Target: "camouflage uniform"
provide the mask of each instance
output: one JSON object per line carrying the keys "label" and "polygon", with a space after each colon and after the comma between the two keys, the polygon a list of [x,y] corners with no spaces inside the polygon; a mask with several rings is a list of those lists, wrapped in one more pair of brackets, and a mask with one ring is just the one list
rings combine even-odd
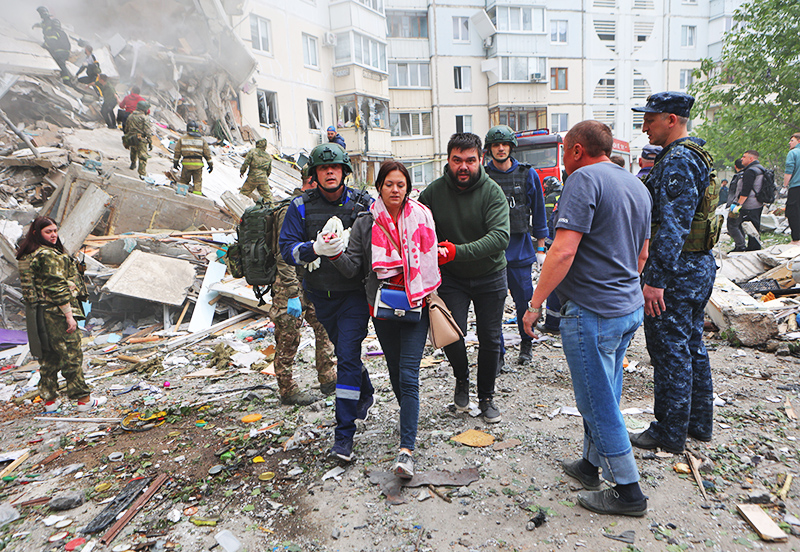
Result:
{"label": "camouflage uniform", "polygon": [[702,139],[688,138],[674,141],[658,154],[655,164],[645,181],[653,196],[653,224],[658,226],[651,239],[649,256],[643,274],[644,284],[664,290],[665,311],[659,316],[644,316],[644,327],[648,350],[654,370],[654,413],[656,419],[647,430],[662,446],[683,451],[687,434],[703,441],[711,440],[713,424],[713,390],[709,358],[702,340],[705,307],[711,295],[716,271],[715,261],[710,251],[682,251],[691,226],[692,220],[709,182],[709,169],[700,156],[680,143],[684,140],[692,140],[701,145],[705,143]]}
{"label": "camouflage uniform", "polygon": [[179,179],[179,183],[188,185],[192,181],[194,192],[202,192],[203,157],[207,160],[210,168],[212,165],[210,148],[204,138],[195,133],[188,133],[180,138],[175,145],[174,150],[173,162],[176,164],[183,158],[182,167],[182,171]]}
{"label": "camouflage uniform", "polygon": [[[287,312],[287,303],[290,298],[301,297],[304,318],[314,330],[316,341],[316,367],[318,374],[318,380],[321,385],[336,381],[336,366],[334,360],[334,348],[324,328],[317,318],[313,304],[304,297],[295,267],[285,262],[276,247],[278,262],[278,274],[272,289],[272,305],[269,314],[275,325],[276,356],[274,365],[281,398],[286,398],[300,391],[292,376],[292,367],[300,340],[300,329],[302,325],[302,318],[296,318]],[[288,204],[277,212],[277,226],[281,227],[288,208]],[[299,188],[293,196],[300,196]]]}
{"label": "camouflage uniform", "polygon": [[270,203],[274,202],[268,182],[268,178],[271,173],[271,155],[266,152],[266,140],[261,139],[256,142],[256,147],[247,152],[243,163],[240,169],[240,176],[243,176],[245,172],[249,169],[247,178],[239,193],[243,195],[248,196],[254,189],[258,189],[259,194]]}
{"label": "camouflage uniform", "polygon": [[71,257],[47,246],[40,246],[36,251],[20,260],[19,265],[23,294],[29,313],[39,308],[42,312],[39,326],[32,326],[47,340],[43,344],[40,359],[40,374],[39,393],[44,402],[55,400],[58,394],[57,377],[59,370],[67,381],[67,395],[74,400],[90,395],[90,389],[83,378],[82,363],[81,334],[80,329],[68,334],[66,319],[59,306],[70,303],[75,320],[84,319],[79,297],[86,297],[86,289],[75,262]]}
{"label": "camouflage uniform", "polygon": [[147,175],[146,170],[147,160],[149,159],[148,150],[152,148],[152,131],[147,114],[137,109],[134,113],[129,116],[125,124],[125,138],[130,145],[130,156],[132,168],[135,166],[138,159],[138,174],[143,177]]}

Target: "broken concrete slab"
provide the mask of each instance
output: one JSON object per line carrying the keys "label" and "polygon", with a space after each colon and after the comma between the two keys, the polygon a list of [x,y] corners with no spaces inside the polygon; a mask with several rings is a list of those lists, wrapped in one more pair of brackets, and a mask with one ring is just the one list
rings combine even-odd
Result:
{"label": "broken concrete slab", "polygon": [[731,332],[744,346],[754,346],[765,343],[779,333],[773,310],[756,300],[728,279],[723,277],[716,277],[711,298],[706,307],[706,313],[721,332]]}
{"label": "broken concrete slab", "polygon": [[138,251],[134,251],[101,289],[105,292],[141,299],[174,306],[181,306],[195,280],[196,275],[193,265],[187,261],[154,255]]}
{"label": "broken concrete slab", "polygon": [[102,218],[112,200],[110,195],[93,184],[90,184],[82,195],[72,211],[68,213],[61,225],[60,235],[64,246],[68,253],[73,254],[80,249],[85,239]]}

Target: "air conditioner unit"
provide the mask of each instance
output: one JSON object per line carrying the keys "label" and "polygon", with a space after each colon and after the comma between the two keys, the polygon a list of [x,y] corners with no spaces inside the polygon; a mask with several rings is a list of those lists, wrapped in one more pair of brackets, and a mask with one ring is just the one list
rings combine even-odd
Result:
{"label": "air conditioner unit", "polygon": [[336,46],[337,42],[337,35],[332,32],[325,32],[323,39],[323,45],[331,47]]}
{"label": "air conditioner unit", "polygon": [[539,82],[543,80],[543,77],[542,73],[531,73],[530,76],[530,81],[533,82]]}

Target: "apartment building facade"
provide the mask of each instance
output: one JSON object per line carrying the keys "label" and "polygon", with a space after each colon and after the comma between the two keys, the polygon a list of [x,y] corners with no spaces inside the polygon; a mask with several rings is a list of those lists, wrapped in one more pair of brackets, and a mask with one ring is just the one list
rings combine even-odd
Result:
{"label": "apartment building facade", "polygon": [[325,128],[332,124],[345,139],[359,179],[371,181],[380,162],[387,157],[399,158],[409,167],[415,184],[429,183],[444,167],[448,137],[456,131],[472,131],[482,136],[494,124],[507,124],[516,130],[545,128],[562,133],[581,120],[593,118],[611,125],[617,138],[630,142],[634,155],[648,141],[641,131],[642,117],[629,109],[642,103],[652,91],[686,89],[701,59],[714,54],[723,33],[730,28],[730,15],[740,0],[449,0],[300,0],[288,6],[273,0],[253,0],[239,21],[231,22],[245,42],[251,44],[260,65],[251,85],[240,96],[242,119],[286,153],[311,148],[325,140]]}

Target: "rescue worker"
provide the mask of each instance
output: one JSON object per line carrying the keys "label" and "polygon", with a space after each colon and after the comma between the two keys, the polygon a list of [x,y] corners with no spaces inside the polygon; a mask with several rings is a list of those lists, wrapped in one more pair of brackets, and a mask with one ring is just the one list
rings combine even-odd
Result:
{"label": "rescue worker", "polygon": [[199,131],[199,127],[196,121],[188,121],[187,126],[187,133],[178,140],[174,146],[173,167],[177,171],[181,166],[181,158],[183,158],[181,174],[178,180],[180,184],[188,185],[191,180],[194,194],[202,195],[202,182],[203,158],[207,161],[209,174],[214,170],[209,146]]}
{"label": "rescue worker", "polygon": [[248,176],[239,192],[239,193],[248,197],[255,188],[263,198],[272,204],[273,199],[268,182],[268,178],[271,173],[271,166],[272,156],[266,151],[267,139],[260,139],[256,141],[256,147],[248,151],[240,170],[240,177],[244,177],[246,171]]}
{"label": "rescue worker", "polygon": [[103,103],[101,109],[101,115],[108,128],[112,129],[116,129],[116,117],[114,111],[117,104],[117,97],[114,87],[110,82],[108,78],[105,74],[99,74],[97,81],[97,85],[99,86],[103,99]]}
{"label": "rescue worker", "polygon": [[137,169],[137,159],[138,161],[138,171],[139,177],[143,180],[147,173],[146,170],[147,161],[149,158],[148,151],[152,149],[152,130],[147,113],[150,107],[148,102],[144,101],[140,101],[137,105],[136,111],[127,119],[124,130],[123,145],[130,149],[131,170]]}
{"label": "rescue worker", "polygon": [[121,125],[124,128],[125,123],[130,115],[135,111],[139,101],[146,101],[140,94],[140,88],[137,86],[133,86],[130,90],[129,94],[124,97],[119,103],[117,113],[117,123]]}
{"label": "rescue worker", "polygon": [[45,24],[43,16],[42,30],[44,41],[44,47],[50,54],[59,67],[62,80],[69,82],[73,77],[65,65],[70,55],[71,45],[68,35],[63,31],[60,20],[55,19],[51,19],[48,14],[48,19]]}
{"label": "rescue worker", "polygon": [[58,234],[58,228],[54,220],[48,217],[40,216],[33,221],[17,252],[22,290],[26,308],[26,318],[31,352],[40,362],[40,380],[38,389],[46,412],[56,412],[60,406],[58,395],[58,372],[62,374],[66,382],[66,395],[77,402],[77,411],[85,412],[106,402],[106,397],[92,397],[90,388],[85,381],[82,368],[81,334],[76,322],[84,318],[81,302],[87,298],[87,292],[76,261],[66,253]]}
{"label": "rescue worker", "polygon": [[[504,124],[491,128],[485,136],[484,146],[491,158],[485,166],[487,175],[501,187],[509,204],[510,240],[505,252],[508,284],[516,309],[518,330],[522,339],[517,364],[526,364],[532,360],[532,338],[525,332],[522,319],[533,291],[531,276],[534,260],[541,268],[546,254],[545,242],[548,232],[543,191],[536,171],[528,164],[519,162],[512,157],[513,148],[517,146],[517,140],[513,130]],[[534,247],[532,236],[537,241]],[[504,363],[500,362],[501,370]]]}
{"label": "rescue worker", "polygon": [[346,144],[343,138],[336,130],[332,125],[327,128],[327,137],[329,142],[339,144],[342,148],[342,149],[346,150]]}
{"label": "rescue worker", "polygon": [[[304,406],[314,402],[320,398],[307,391],[300,391],[292,376],[292,367],[300,341],[300,331],[304,318],[314,330],[316,344],[316,367],[322,395],[329,396],[336,392],[336,365],[334,361],[334,348],[325,329],[318,319],[313,305],[304,294],[301,285],[303,271],[301,267],[292,266],[277,252],[277,273],[276,280],[272,287],[272,304],[269,315],[275,326],[275,359],[274,366],[282,404]],[[303,192],[314,189],[317,183],[309,175],[308,164],[302,171],[302,188],[293,190],[293,198],[299,197]],[[288,208],[288,203],[275,212],[277,228],[282,227]]]}
{"label": "rescue worker", "polygon": [[[548,176],[544,180],[545,208],[547,219],[549,238],[545,241],[549,249],[555,237],[555,221],[558,209],[558,204],[563,188],[562,184],[555,176]],[[561,302],[555,290],[547,297],[544,322],[540,325],[536,327],[546,333],[555,335],[560,333],[560,318]]]}
{"label": "rescue worker", "polygon": [[320,259],[319,267],[305,275],[303,284],[307,297],[316,309],[317,317],[324,326],[333,345],[338,362],[336,392],[336,420],[335,439],[329,456],[348,462],[352,459],[353,441],[357,419],[365,419],[374,401],[374,390],[367,371],[361,360],[361,344],[366,335],[370,315],[361,277],[345,278],[329,260],[345,251],[342,236],[323,234],[321,231],[331,217],[339,217],[345,230],[350,228],[359,212],[368,210],[373,200],[366,191],[358,191],[345,185],[345,179],[353,170],[348,154],[338,144],[323,144],[314,148],[310,155],[309,170],[317,185],[317,189],[307,191],[290,203],[280,232],[279,245],[282,258],[292,265],[304,265]]}
{"label": "rescue worker", "polygon": [[660,448],[675,454],[684,452],[687,435],[701,441],[711,441],[713,426],[713,389],[709,357],[703,341],[704,310],[711,294],[715,278],[716,264],[706,237],[709,231],[708,222],[716,207],[716,196],[711,202],[706,196],[712,159],[702,148],[704,140],[688,136],[687,126],[694,97],[680,92],[660,92],[650,96],[645,106],[632,109],[644,113],[643,131],[649,135],[650,143],[664,148],[656,157],[654,166],[644,182],[653,197],[652,231],[649,255],[642,276],[645,305],[644,327],[647,347],[653,367],[655,419],[645,431],[630,436],[632,445],[644,449]]}

